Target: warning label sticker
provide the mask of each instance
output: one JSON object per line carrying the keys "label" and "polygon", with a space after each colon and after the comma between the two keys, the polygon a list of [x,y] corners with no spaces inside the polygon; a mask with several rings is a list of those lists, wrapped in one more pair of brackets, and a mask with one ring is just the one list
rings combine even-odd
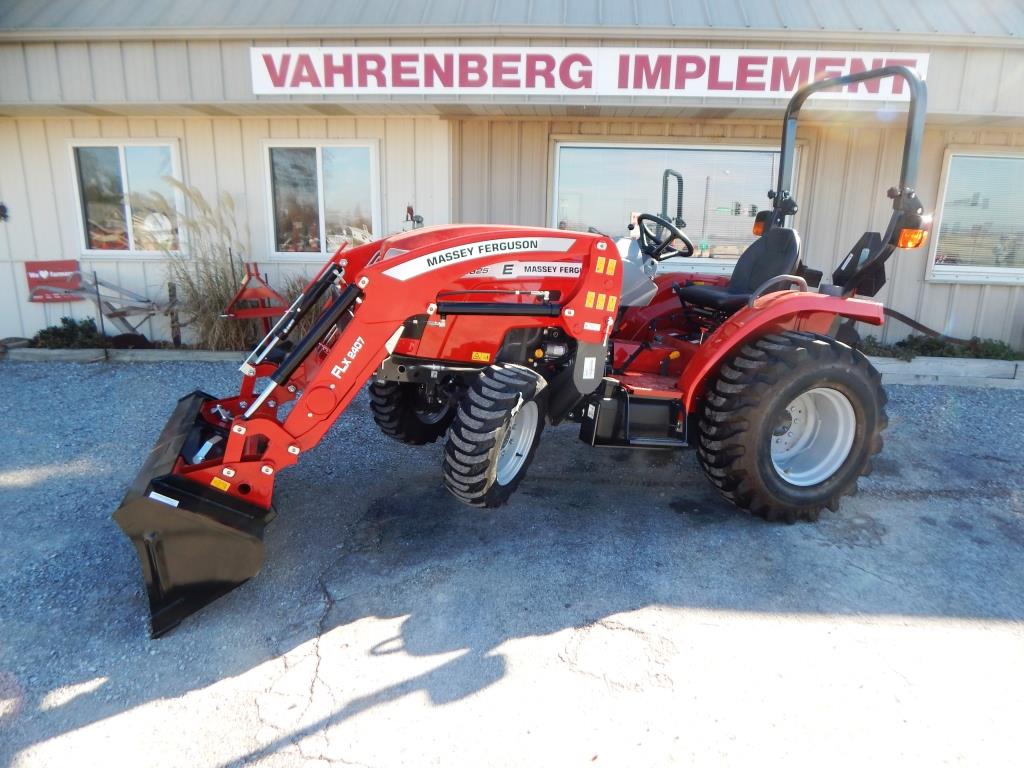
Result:
{"label": "warning label sticker", "polygon": [[541,252],[563,253],[569,250],[575,242],[573,238],[553,237],[524,237],[522,238],[503,238],[466,244],[422,255],[411,260],[385,270],[384,274],[392,278],[403,281],[457,262],[466,262],[503,253],[518,253]]}

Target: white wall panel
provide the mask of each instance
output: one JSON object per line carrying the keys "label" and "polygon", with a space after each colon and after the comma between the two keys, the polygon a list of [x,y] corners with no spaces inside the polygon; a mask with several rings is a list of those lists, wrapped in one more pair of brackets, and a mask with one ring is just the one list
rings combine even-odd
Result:
{"label": "white wall panel", "polygon": [[[155,299],[166,298],[167,269],[163,260],[143,257],[84,256],[77,208],[78,200],[70,142],[83,139],[172,139],[177,142],[184,182],[197,187],[212,204],[226,191],[235,199],[239,227],[251,246],[246,258],[257,261],[275,284],[281,285],[288,275],[310,273],[321,265],[318,256],[285,261],[273,257],[267,210],[266,143],[269,138],[323,140],[334,138],[367,138],[379,141],[381,168],[380,184],[385,231],[396,231],[404,226],[405,205],[412,203],[430,224],[450,220],[449,166],[449,124],[436,118],[314,118],[83,117],[38,119],[0,119],[0,199],[10,208],[11,220],[0,225],[0,337],[28,335],[68,314],[77,318],[96,316],[91,302],[45,305],[28,303],[23,262],[38,259],[77,258],[84,270]],[[170,328],[164,319],[144,324],[142,332],[166,339]]]}
{"label": "white wall panel", "polygon": [[89,46],[86,42],[63,44],[57,47],[57,60],[62,94],[64,101],[83,103],[92,103],[95,98],[92,81]]}
{"label": "white wall panel", "polygon": [[60,77],[55,44],[48,43],[24,43],[24,57],[26,70],[29,100],[33,102],[59,103],[62,99]]}
{"label": "white wall panel", "polygon": [[[92,81],[96,100],[102,103],[120,103],[127,100],[126,75],[127,70],[122,54],[121,43],[116,41],[90,42],[90,54],[92,70]],[[64,100],[69,100],[66,95]]]}
{"label": "white wall panel", "polygon": [[[152,102],[159,101],[156,54],[153,43],[148,41],[123,41],[121,47],[127,101]],[[94,80],[104,74],[100,72],[94,74]]]}

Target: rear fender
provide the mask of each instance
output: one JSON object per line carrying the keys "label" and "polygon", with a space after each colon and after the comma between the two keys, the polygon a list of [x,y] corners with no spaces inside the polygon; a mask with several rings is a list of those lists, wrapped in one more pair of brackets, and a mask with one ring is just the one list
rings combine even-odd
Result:
{"label": "rear fender", "polygon": [[834,326],[841,317],[876,325],[884,323],[884,307],[877,302],[860,299],[835,297],[822,294],[790,291],[769,294],[755,302],[754,306],[743,307],[718,328],[700,347],[690,360],[679,379],[679,386],[683,393],[686,413],[693,413],[697,402],[702,397],[708,382],[726,359],[730,357],[744,344],[754,339],[783,330],[798,330],[828,335],[834,333]]}

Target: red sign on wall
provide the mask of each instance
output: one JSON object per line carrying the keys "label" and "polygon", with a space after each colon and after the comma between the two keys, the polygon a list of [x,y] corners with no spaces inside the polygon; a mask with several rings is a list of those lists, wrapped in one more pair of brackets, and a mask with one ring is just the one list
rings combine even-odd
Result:
{"label": "red sign on wall", "polygon": [[29,293],[29,300],[33,302],[48,303],[78,301],[82,298],[64,291],[75,291],[81,287],[81,281],[78,262],[74,260],[49,260],[43,261],[26,262],[25,264]]}

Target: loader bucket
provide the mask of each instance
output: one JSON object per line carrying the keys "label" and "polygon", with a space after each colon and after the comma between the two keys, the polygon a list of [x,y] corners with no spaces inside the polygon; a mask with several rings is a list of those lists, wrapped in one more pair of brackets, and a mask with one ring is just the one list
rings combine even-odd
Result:
{"label": "loader bucket", "polygon": [[181,399],[142,468],[112,517],[134,544],[147,588],[151,614],[151,635],[156,638],[172,629],[186,617],[243,583],[258,572],[263,560],[262,534],[265,526],[274,516],[273,511],[247,503],[173,473],[177,459],[186,443],[193,443],[204,426],[200,411],[204,403],[214,399],[199,390]]}

